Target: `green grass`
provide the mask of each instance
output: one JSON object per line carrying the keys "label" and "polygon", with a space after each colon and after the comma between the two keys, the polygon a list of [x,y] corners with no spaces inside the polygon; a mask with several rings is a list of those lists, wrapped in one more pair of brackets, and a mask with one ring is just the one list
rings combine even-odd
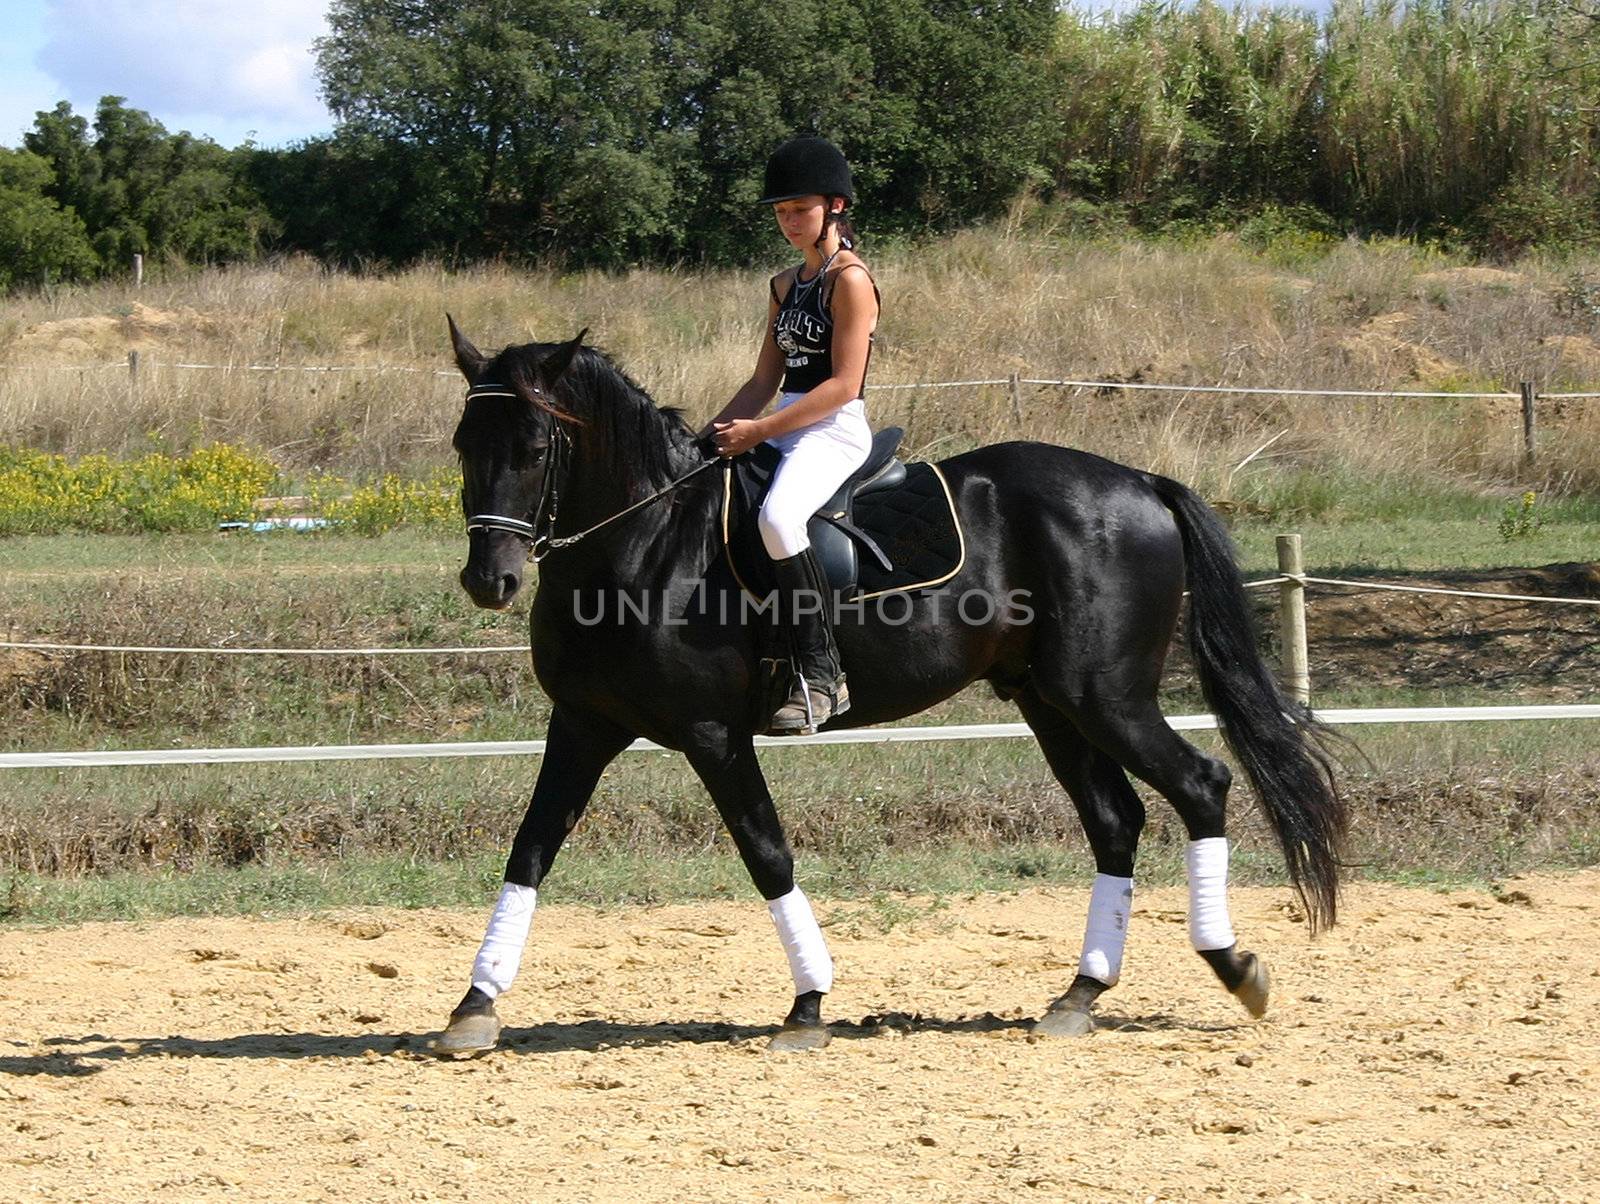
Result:
{"label": "green grass", "polygon": [[[471,904],[491,893],[538,764],[534,757],[479,760],[12,772],[0,826],[0,912],[28,921],[310,908],[361,903],[414,906]],[[762,760],[809,889],[840,896],[883,891],[934,894],[1084,878],[1091,866],[1078,819],[1030,740],[963,744],[773,748]],[[1359,753],[1348,758],[1340,776],[1353,813],[1349,862],[1365,874],[1484,881],[1516,870],[1590,864],[1600,850],[1599,759],[1588,722],[1571,721],[1357,729]],[[552,881],[552,896],[604,905],[700,898],[748,890],[745,875],[700,784],[677,754],[627,754],[608,770]],[[1281,859],[1247,791],[1235,792],[1230,824],[1244,881],[1281,881]],[[1170,808],[1144,790],[1150,816],[1141,853],[1141,880],[1176,881],[1185,834]],[[1214,733],[1193,734],[1201,748],[1218,749]]]}
{"label": "green grass", "polygon": [[[369,538],[333,533],[270,532],[265,534],[20,536],[0,541],[5,574],[0,580],[0,605],[8,612],[40,591],[39,578],[89,578],[102,573],[212,577],[219,591],[226,591],[231,577],[240,589],[248,589],[250,573],[324,579],[329,572],[413,578],[412,588],[460,593],[454,577],[465,560],[465,538],[454,533],[404,529]],[[1512,567],[1600,559],[1600,498],[1541,501],[1537,507],[1545,525],[1530,536],[1505,540],[1497,530],[1500,516],[1518,497],[1512,490],[1503,498],[1461,494],[1409,509],[1377,492],[1368,504],[1345,505],[1335,514],[1290,513],[1270,519],[1242,515],[1231,523],[1247,575],[1266,575],[1276,570],[1275,535],[1300,532],[1307,566],[1313,570],[1346,567],[1409,569]],[[509,618],[482,612],[483,625],[507,627]],[[1362,499],[1370,492],[1356,481],[1342,497]],[[334,588],[359,588],[342,575],[327,581]]]}
{"label": "green grass", "polygon": [[445,576],[450,588],[456,588],[453,576],[465,559],[465,535],[404,528],[371,538],[335,532],[295,532],[113,535],[93,534],[18,536],[0,540],[7,575],[0,587],[5,598],[35,589],[12,574],[59,576],[130,571],[228,575],[230,571],[269,570],[317,576],[335,568]]}
{"label": "green grass", "polygon": [[[488,908],[499,885],[504,858],[498,851],[448,862],[376,857],[296,862],[279,866],[120,873],[97,876],[56,877],[16,871],[0,874],[0,929],[203,915],[291,916],[345,907]],[[1092,860],[1081,846],[1033,842],[982,847],[966,845],[905,851],[883,848],[866,855],[803,855],[796,872],[811,897],[851,903],[833,910],[828,926],[876,935],[908,923],[936,922],[944,899],[975,893],[1047,886],[1088,887],[1094,875]],[[668,855],[588,850],[580,846],[565,854],[541,891],[541,902],[615,908],[722,899],[756,902],[757,895],[738,858],[726,849]],[[1438,886],[1487,886],[1503,871],[1474,867],[1373,866],[1353,871],[1371,880]],[[1231,880],[1245,885],[1285,885],[1279,859],[1269,850],[1243,848],[1233,858]],[[1147,848],[1138,868],[1141,885],[1175,885],[1184,881],[1181,846]],[[1584,864],[1576,855],[1559,864]]]}

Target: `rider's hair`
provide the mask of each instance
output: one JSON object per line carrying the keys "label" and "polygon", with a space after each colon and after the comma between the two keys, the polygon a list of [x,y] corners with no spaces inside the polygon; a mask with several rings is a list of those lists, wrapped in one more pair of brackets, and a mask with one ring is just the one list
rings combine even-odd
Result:
{"label": "rider's hair", "polygon": [[827,237],[830,224],[838,229],[841,245],[847,249],[852,249],[859,243],[859,238],[848,215],[848,208],[833,213],[831,206],[835,194],[826,197],[828,204],[828,212],[825,218],[822,230],[815,245],[820,247]]}

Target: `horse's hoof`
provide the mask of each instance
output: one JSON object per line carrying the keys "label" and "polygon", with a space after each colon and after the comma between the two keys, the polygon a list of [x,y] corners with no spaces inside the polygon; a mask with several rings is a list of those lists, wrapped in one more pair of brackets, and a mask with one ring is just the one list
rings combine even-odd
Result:
{"label": "horse's hoof", "polygon": [[769,1041],[768,1050],[776,1052],[796,1052],[820,1049],[829,1044],[833,1036],[825,1024],[786,1024]]}
{"label": "horse's hoof", "polygon": [[453,1016],[444,1032],[434,1041],[433,1049],[439,1056],[459,1058],[470,1057],[492,1050],[496,1046],[502,1025],[492,1008],[486,1011],[476,1011]]}
{"label": "horse's hoof", "polygon": [[1031,1034],[1044,1037],[1079,1037],[1091,1034],[1095,1029],[1094,1020],[1088,1011],[1072,1008],[1049,1011],[1031,1027]]}
{"label": "horse's hoof", "polygon": [[1264,962],[1253,953],[1244,955],[1249,958],[1249,965],[1243,979],[1233,992],[1252,1017],[1259,1019],[1265,1015],[1268,1004],[1270,984],[1268,972]]}

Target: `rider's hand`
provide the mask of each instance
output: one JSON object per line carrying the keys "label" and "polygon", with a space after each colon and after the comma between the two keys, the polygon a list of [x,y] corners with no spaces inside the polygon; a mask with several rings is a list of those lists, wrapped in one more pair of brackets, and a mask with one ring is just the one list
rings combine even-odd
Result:
{"label": "rider's hand", "polygon": [[734,419],[714,423],[713,442],[719,455],[729,457],[745,452],[762,442],[765,436],[759,419]]}

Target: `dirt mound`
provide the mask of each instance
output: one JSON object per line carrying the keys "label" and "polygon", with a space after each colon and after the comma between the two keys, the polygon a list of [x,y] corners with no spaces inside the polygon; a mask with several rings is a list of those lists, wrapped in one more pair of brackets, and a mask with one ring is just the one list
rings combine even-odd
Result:
{"label": "dirt mound", "polygon": [[1551,357],[1551,374],[1591,389],[1600,388],[1600,343],[1586,336],[1568,335],[1555,335],[1539,338],[1538,345]]}
{"label": "dirt mound", "polygon": [[1241,288],[1259,291],[1285,290],[1290,293],[1302,295],[1311,291],[1316,287],[1314,281],[1303,277],[1280,275],[1268,272],[1254,272],[1234,276],[1232,282]]}
{"label": "dirt mound", "polygon": [[[1307,603],[1307,627],[1314,682],[1360,683],[1367,687],[1458,689],[1487,693],[1484,701],[1585,702],[1600,693],[1600,629],[1595,608],[1311,586]],[[1600,561],[1529,568],[1404,574],[1345,570],[1340,578],[1489,593],[1600,599]],[[1276,621],[1264,612],[1260,616],[1264,629]]]}
{"label": "dirt mound", "polygon": [[26,328],[8,350],[34,358],[74,358],[89,355],[123,355],[132,350],[144,351],[180,345],[197,336],[214,336],[219,328],[213,318],[192,309],[162,310],[136,302],[121,312],[43,322]]}
{"label": "dirt mound", "polygon": [[763,1041],[786,1002],[787,967],[758,900],[641,910],[541,909],[519,987],[503,1001],[503,1048],[476,1062],[439,1062],[423,1051],[462,989],[483,915],[401,911],[290,920],[210,919],[9,931],[0,950],[0,988],[10,1021],[0,1060],[8,1139],[0,1156],[0,1198],[121,1200],[483,1199],[513,1181],[528,1198],[579,1200],[923,1200],[1290,1198],[1310,1200],[1580,1198],[1592,1192],[1600,1131],[1593,1104],[1600,1059],[1600,982],[1591,952],[1600,941],[1600,871],[1512,880],[1495,893],[1354,885],[1341,927],[1311,943],[1280,889],[1235,891],[1238,930],[1272,965],[1275,996],[1266,1021],[1249,1021],[1188,948],[1182,891],[1153,889],[1136,895],[1124,981],[1103,1000],[1101,1031],[1089,1038],[1030,1043],[1026,1023],[1073,977],[1087,892],[1061,889],[901,905],[902,920],[886,932],[860,903],[819,906],[839,972],[829,1011],[845,1020],[826,1051],[773,1057]]}
{"label": "dirt mound", "polygon": [[1517,272],[1482,266],[1465,266],[1421,274],[1417,278],[1418,283],[1426,285],[1445,285],[1475,287],[1495,287],[1508,288],[1527,284],[1527,277]]}
{"label": "dirt mound", "polygon": [[1340,353],[1353,370],[1378,380],[1427,383],[1462,375],[1463,366],[1420,344],[1406,340],[1400,336],[1415,320],[1415,316],[1403,310],[1372,317],[1355,331],[1338,339],[1337,344]]}

